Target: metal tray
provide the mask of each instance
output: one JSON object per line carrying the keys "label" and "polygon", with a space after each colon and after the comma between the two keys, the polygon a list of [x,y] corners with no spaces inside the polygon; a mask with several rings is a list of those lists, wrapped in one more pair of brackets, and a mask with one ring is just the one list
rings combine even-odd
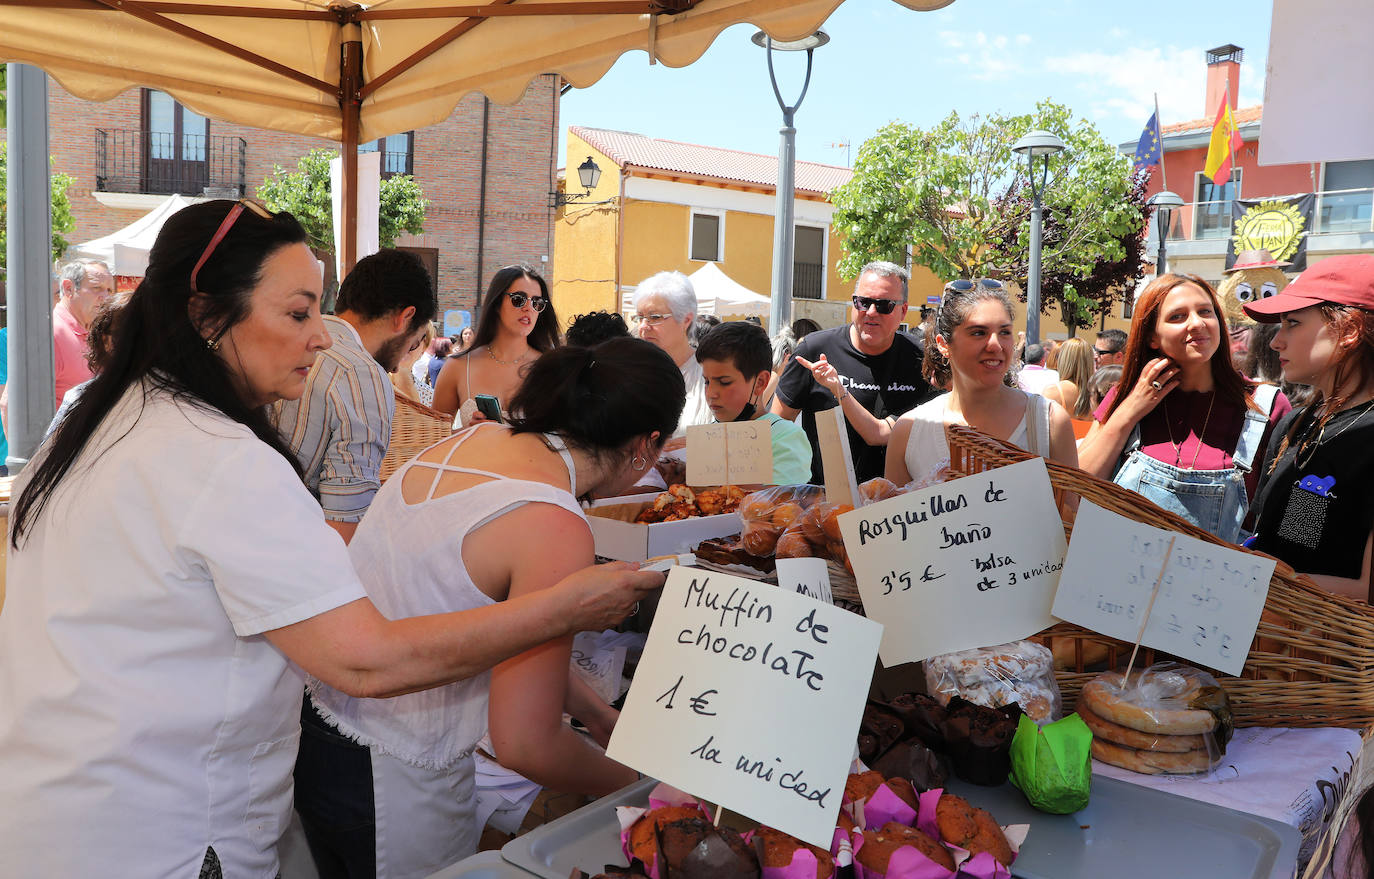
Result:
{"label": "metal tray", "polygon": [[427,877],[427,879],[535,879],[531,874],[503,860],[500,853],[496,851],[484,851],[476,854]]}
{"label": "metal tray", "polygon": [[[1295,872],[1300,838],[1297,829],[1278,822],[1108,778],[1095,777],[1089,806],[1074,815],[1054,816],[1035,811],[1012,785],[988,788],[953,781],[948,788],[989,811],[1003,824],[1031,823],[1031,831],[1011,871],[1019,879],[1147,879],[1291,879]],[[596,874],[607,864],[625,865],[614,807],[621,805],[643,806],[656,781],[648,778],[513,840],[501,850],[508,862],[547,879],[566,879],[574,866]]]}

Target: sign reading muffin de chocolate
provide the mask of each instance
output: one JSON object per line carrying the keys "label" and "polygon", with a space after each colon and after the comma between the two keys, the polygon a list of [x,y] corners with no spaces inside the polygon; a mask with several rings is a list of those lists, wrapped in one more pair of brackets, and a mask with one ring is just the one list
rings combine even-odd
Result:
{"label": "sign reading muffin de chocolate", "polygon": [[804,596],[746,579],[677,566],[670,571],[634,681],[608,747],[609,756],[644,773],[821,847],[830,846],[882,628],[873,621]]}
{"label": "sign reading muffin de chocolate", "polygon": [[1050,612],[1067,545],[1043,458],[1037,458],[927,487],[839,515],[840,528],[867,616],[885,624],[879,652],[885,665],[922,660],[935,655],[1017,640],[1041,631],[1056,622]]}

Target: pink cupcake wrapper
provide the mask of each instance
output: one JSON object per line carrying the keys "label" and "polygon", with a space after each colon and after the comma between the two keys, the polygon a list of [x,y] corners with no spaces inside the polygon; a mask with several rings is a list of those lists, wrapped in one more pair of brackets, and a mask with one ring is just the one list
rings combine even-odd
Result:
{"label": "pink cupcake wrapper", "polygon": [[869,830],[876,830],[892,820],[912,827],[917,817],[917,811],[898,797],[885,783],[880,786],[862,805],[864,823],[860,825]]}

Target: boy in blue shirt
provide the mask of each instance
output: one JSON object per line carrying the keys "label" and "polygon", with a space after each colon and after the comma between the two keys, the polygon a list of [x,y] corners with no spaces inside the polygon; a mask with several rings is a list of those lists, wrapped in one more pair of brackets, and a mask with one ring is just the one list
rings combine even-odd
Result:
{"label": "boy in blue shirt", "polygon": [[699,342],[695,356],[702,369],[706,401],[718,423],[764,419],[770,426],[773,455],[773,484],[786,485],[808,483],[811,473],[812,448],[804,430],[798,425],[757,406],[772,377],[772,348],[766,332],[756,324],[740,321],[723,323],[711,329]]}

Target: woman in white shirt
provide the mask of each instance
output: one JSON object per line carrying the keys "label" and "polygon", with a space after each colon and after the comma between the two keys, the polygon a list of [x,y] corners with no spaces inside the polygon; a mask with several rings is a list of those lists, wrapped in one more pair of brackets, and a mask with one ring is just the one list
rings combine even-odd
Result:
{"label": "woman in white shirt", "polygon": [[0,631],[0,876],[124,875],[273,877],[277,871],[276,844],[289,815],[304,671],[356,696],[385,697],[465,679],[548,639],[616,622],[659,576],[604,569],[571,575],[558,589],[463,613],[387,620],[366,596],[338,538],[301,482],[294,457],[266,420],[268,402],[299,397],[315,354],[331,343],[320,314],[321,275],[299,224],[288,214],[272,215],[256,203],[216,201],[188,207],[167,221],[152,250],[147,275],[118,320],[107,365],[20,477],[11,521],[8,590]]}
{"label": "woman in white shirt", "polygon": [[955,280],[946,285],[936,319],[934,340],[927,339],[923,372],[932,386],[950,390],[903,415],[894,426],[887,450],[885,475],[899,485],[927,476],[951,458],[945,433],[946,424],[962,424],[1061,463],[1077,466],[1076,446],[1068,413],[1058,404],[1018,389],[1010,376],[1016,360],[1012,303],[999,280]]}

